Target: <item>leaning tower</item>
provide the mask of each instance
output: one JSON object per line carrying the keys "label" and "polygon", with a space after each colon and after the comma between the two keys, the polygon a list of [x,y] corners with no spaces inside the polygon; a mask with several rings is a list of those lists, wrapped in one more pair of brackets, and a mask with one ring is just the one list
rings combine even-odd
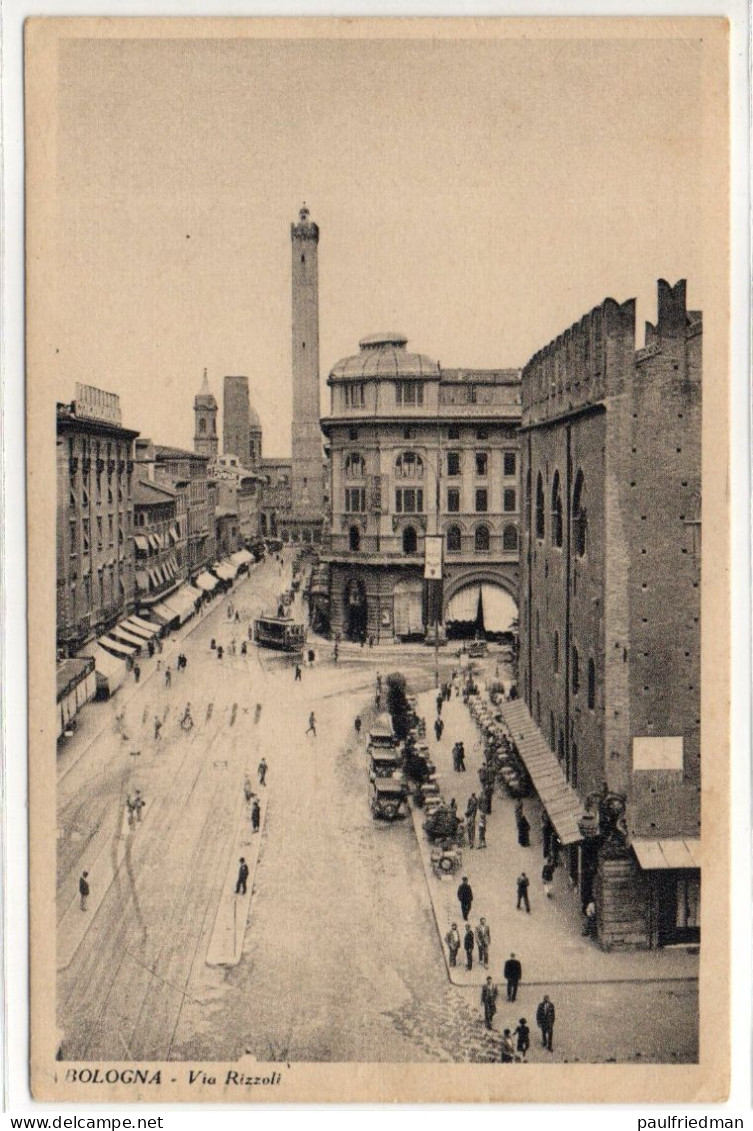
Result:
{"label": "leaning tower", "polygon": [[293,402],[292,425],[292,495],[294,516],[314,522],[321,519],[324,507],[323,484],[323,444],[320,426],[319,372],[318,269],[319,227],[310,220],[310,212],[304,204],[300,211],[298,222],[291,225],[292,253],[292,380]]}

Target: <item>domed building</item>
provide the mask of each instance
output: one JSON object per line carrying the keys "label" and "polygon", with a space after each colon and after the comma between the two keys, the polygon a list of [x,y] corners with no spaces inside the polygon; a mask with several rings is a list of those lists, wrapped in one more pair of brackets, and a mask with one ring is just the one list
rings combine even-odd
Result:
{"label": "domed building", "polygon": [[[392,332],[371,335],[360,340],[358,353],[338,361],[329,372],[330,414],[321,421],[328,440],[331,470],[331,519],[328,550],[321,557],[330,567],[330,620],[333,633],[352,640],[403,640],[433,635],[435,626],[451,637],[510,632],[517,614],[519,493],[517,427],[521,416],[519,370],[443,370],[435,359],[409,350],[406,336]],[[442,580],[426,585],[424,578],[427,551],[435,558],[442,553]]]}

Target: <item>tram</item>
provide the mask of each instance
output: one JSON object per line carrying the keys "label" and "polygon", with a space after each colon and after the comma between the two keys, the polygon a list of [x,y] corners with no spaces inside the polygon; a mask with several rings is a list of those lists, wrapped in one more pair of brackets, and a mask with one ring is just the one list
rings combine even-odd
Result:
{"label": "tram", "polygon": [[274,616],[263,616],[254,620],[254,640],[257,645],[289,652],[301,652],[306,642],[306,627],[302,624],[294,622],[291,618]]}

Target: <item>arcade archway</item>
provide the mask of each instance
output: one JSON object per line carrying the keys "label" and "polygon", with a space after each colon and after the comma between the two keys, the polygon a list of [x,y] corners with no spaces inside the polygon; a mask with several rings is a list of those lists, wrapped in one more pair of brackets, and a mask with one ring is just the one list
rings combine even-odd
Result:
{"label": "arcade archway", "polygon": [[518,616],[518,609],[515,600],[501,585],[486,580],[472,581],[458,589],[447,602],[445,620],[448,639],[465,639],[484,638],[502,640],[512,636]]}
{"label": "arcade archway", "polygon": [[360,579],[352,579],[346,586],[344,594],[344,631],[346,639],[359,642],[366,638],[368,619],[368,607],[365,586]]}

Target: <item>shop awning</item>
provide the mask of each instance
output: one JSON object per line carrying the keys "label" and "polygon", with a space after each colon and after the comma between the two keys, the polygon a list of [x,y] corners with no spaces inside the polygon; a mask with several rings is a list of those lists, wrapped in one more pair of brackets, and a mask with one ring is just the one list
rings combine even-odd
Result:
{"label": "shop awning", "polygon": [[701,839],[674,838],[670,839],[651,839],[633,838],[631,844],[641,868],[645,870],[676,869],[701,869]]}
{"label": "shop awning", "polygon": [[110,630],[110,635],[128,644],[133,646],[137,649],[143,647],[144,643],[143,639],[128,629],[127,625],[122,624]]}
{"label": "shop awning", "polygon": [[160,544],[155,534],[149,534],[148,539],[150,544],[155,551],[159,551],[160,547]]}
{"label": "shop awning", "polygon": [[98,639],[97,643],[100,647],[105,648],[111,652],[119,656],[133,656],[137,649],[113,637],[107,635]]}
{"label": "shop awning", "polygon": [[61,661],[57,666],[56,671],[57,697],[58,701],[73,689],[90,674],[93,669],[93,660],[89,657],[78,657]]}
{"label": "shop awning", "polygon": [[230,560],[235,566],[239,567],[245,564],[251,563],[255,560],[252,554],[244,548],[229,556]]}
{"label": "shop awning", "polygon": [[149,592],[149,577],[146,572],[137,570],[135,573],[136,581],[138,587],[141,592]]}
{"label": "shop awning", "polygon": [[159,626],[153,624],[133,614],[124,624],[137,635],[147,638],[151,638],[159,634]]}
{"label": "shop awning", "polygon": [[163,601],[152,606],[151,612],[155,615],[165,624],[169,624],[174,620],[179,619],[180,615],[178,611]]}
{"label": "shop awning", "polygon": [[519,699],[500,703],[499,709],[542,803],[547,812],[559,839],[563,845],[579,843],[583,838],[577,824],[583,813],[583,806],[577,794],[567,781],[562,767],[533,720],[524,702]]}
{"label": "shop awning", "polygon": [[195,613],[195,601],[202,595],[201,591],[187,585],[170,595],[169,599],[154,607],[154,613],[168,621],[178,618],[182,623]]}
{"label": "shop awning", "polygon": [[180,540],[179,532],[177,524],[172,524],[169,530],[169,535],[173,542],[176,543]]}
{"label": "shop awning", "polygon": [[206,592],[211,592],[216,588],[218,583],[216,578],[209,573],[205,571],[198,575],[195,581],[197,587]]}
{"label": "shop awning", "polygon": [[144,553],[148,553],[148,545],[146,537],[142,535],[135,535],[134,539],[137,549]]}
{"label": "shop awning", "polygon": [[203,598],[203,591],[200,589],[188,583],[180,592],[185,594],[190,597],[193,603]]}
{"label": "shop awning", "polygon": [[122,682],[125,676],[126,669],[123,660],[117,658],[98,646],[94,651],[95,670],[98,684],[104,681],[110,692],[114,691]]}
{"label": "shop awning", "polygon": [[213,572],[220,578],[226,581],[234,581],[237,571],[236,567],[226,559],[212,567]]}

